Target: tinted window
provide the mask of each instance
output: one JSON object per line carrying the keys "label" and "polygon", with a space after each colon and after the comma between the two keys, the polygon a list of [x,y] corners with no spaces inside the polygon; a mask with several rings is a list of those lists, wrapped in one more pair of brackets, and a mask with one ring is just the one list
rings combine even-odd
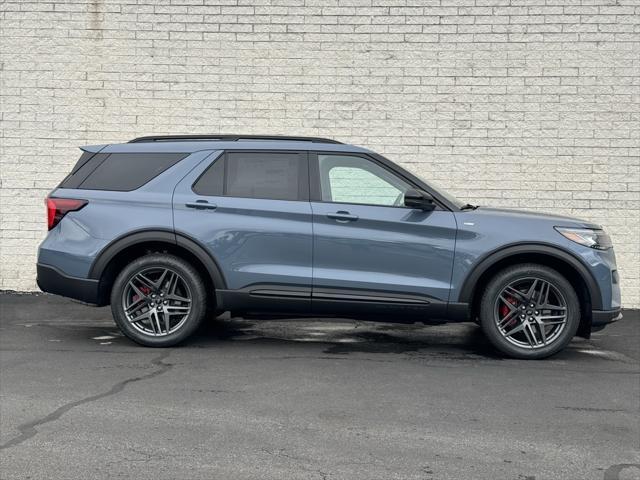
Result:
{"label": "tinted window", "polygon": [[373,161],[360,157],[344,155],[330,155],[318,154],[322,201],[333,202],[390,206],[402,206],[404,202],[404,192],[412,187],[409,184]]}
{"label": "tinted window", "polygon": [[72,188],[121,191],[129,191],[137,189],[182,159],[187,154],[146,153],[142,154],[98,154],[91,158],[78,168],[61,184],[61,188]]}
{"label": "tinted window", "polygon": [[193,186],[193,191],[199,195],[218,196],[222,196],[224,193],[224,173],[225,165],[224,154],[220,158],[216,159],[200,177]]}
{"label": "tinted window", "polygon": [[302,163],[301,155],[297,153],[272,153],[260,152],[256,153],[236,152],[229,152],[227,156],[227,167],[225,187],[225,194],[229,196],[287,200],[296,200],[300,198],[299,186],[300,170]]}
{"label": "tinted window", "polygon": [[92,157],[96,155],[96,153],[92,152],[88,152],[84,151],[74,167],[71,173],[72,174],[76,173],[79,169],[89,161]]}
{"label": "tinted window", "polygon": [[90,155],[87,159],[87,155],[85,152],[74,167],[71,174],[66,177],[61,184],[59,188],[79,188],[79,186],[96,168],[99,165],[110,155],[108,154],[100,154]]}
{"label": "tinted window", "polygon": [[257,198],[283,200],[293,200],[308,199],[308,181],[300,182],[300,178],[308,179],[306,156],[296,152],[227,152],[225,156],[214,161],[195,183],[192,188],[194,192],[201,195],[242,197],[247,198]]}
{"label": "tinted window", "polygon": [[300,182],[300,178],[308,179],[306,157],[296,152],[227,152],[224,162],[224,167],[218,165],[223,159],[216,161],[195,184],[193,188],[196,193],[213,195],[220,190],[220,177],[224,178],[223,194],[227,196],[284,200],[299,200],[308,198],[308,181]]}

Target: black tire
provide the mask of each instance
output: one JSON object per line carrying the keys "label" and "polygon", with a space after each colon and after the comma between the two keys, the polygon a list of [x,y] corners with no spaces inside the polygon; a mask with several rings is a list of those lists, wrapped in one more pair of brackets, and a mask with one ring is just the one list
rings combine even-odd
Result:
{"label": "black tire", "polygon": [[[575,335],[579,326],[581,315],[579,299],[573,287],[567,279],[555,270],[546,266],[537,264],[520,264],[503,269],[491,278],[482,296],[480,304],[480,323],[485,334],[494,347],[509,357],[521,359],[540,359],[548,357],[564,349]],[[524,284],[526,292],[526,285],[533,285],[534,278],[539,280],[539,285],[550,284],[551,288],[547,287],[547,292],[551,291],[556,304],[565,304],[566,319],[563,327],[555,330],[553,325],[548,327],[555,336],[550,336],[547,344],[542,343],[542,334],[547,332],[540,332],[540,328],[535,322],[536,314],[543,315],[543,310],[530,308],[530,303],[516,294],[511,296],[504,290],[510,286]],[[516,335],[511,335],[508,341],[498,324],[508,320],[507,316],[512,315],[512,308],[500,297],[501,293],[503,298],[509,296],[509,302],[515,302],[512,317],[507,323],[517,327],[532,318],[535,346],[522,346],[514,344],[517,340]],[[528,339],[519,341],[524,344],[529,341],[530,335],[529,330],[517,333],[522,337]],[[507,312],[502,318],[500,312]],[[533,317],[527,317],[530,311]],[[534,296],[534,302],[539,298]]]}
{"label": "black tire", "polygon": [[[195,268],[190,263],[174,255],[163,253],[153,253],[141,257],[128,264],[118,275],[114,283],[111,294],[111,307],[113,318],[124,335],[139,344],[151,347],[168,347],[176,345],[184,341],[196,331],[205,317],[207,310],[207,294],[205,284]],[[165,269],[179,276],[182,285],[190,295],[191,300],[190,304],[183,302],[171,302],[186,305],[190,305],[190,309],[186,315],[173,314],[178,316],[178,325],[175,325],[175,331],[168,329],[170,333],[158,336],[142,331],[144,326],[141,322],[137,328],[127,317],[124,306],[126,291],[130,280],[140,273],[153,272],[155,268],[161,271]],[[142,299],[136,300],[144,303]],[[156,331],[155,324],[152,329]]]}

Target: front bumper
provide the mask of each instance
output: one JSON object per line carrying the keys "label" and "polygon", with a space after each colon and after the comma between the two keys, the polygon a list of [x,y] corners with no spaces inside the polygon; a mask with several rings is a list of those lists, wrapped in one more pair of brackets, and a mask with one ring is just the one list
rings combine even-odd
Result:
{"label": "front bumper", "polygon": [[37,263],[37,283],[39,288],[44,292],[55,294],[74,299],[82,302],[97,305],[99,302],[99,280],[95,279],[80,278],[71,276],[65,274],[55,267],[48,265]]}
{"label": "front bumper", "polygon": [[611,323],[615,322],[623,318],[621,308],[615,308],[617,309],[603,311],[599,310],[593,310],[592,313],[591,331],[598,331],[602,329],[607,325]]}

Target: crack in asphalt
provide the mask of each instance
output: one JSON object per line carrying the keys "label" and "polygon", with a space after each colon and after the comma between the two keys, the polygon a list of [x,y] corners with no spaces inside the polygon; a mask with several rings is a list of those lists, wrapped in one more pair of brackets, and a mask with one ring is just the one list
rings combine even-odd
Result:
{"label": "crack in asphalt", "polygon": [[165,373],[171,369],[173,364],[163,362],[170,355],[171,351],[168,351],[151,360],[151,365],[161,367],[148,374],[126,379],[115,384],[107,391],[65,404],[49,414],[41,418],[27,422],[17,427],[21,434],[0,445],[0,450],[7,449],[18,445],[35,436],[38,432],[37,427],[57,420],[63,415],[72,409],[78,406],[96,401],[106,397],[114,395],[122,391],[126,385],[156,377]]}
{"label": "crack in asphalt", "polygon": [[634,414],[635,413],[631,410],[615,408],[607,408],[585,407],[563,406],[556,406],[556,408],[565,410],[569,410],[579,412],[597,412],[595,413],[604,412],[619,413],[621,412]]}

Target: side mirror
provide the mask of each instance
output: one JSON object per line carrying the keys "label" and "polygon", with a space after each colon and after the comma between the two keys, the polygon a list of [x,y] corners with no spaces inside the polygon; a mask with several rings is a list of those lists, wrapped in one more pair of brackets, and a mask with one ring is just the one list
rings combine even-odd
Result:
{"label": "side mirror", "polygon": [[405,192],[404,197],[404,205],[411,208],[420,209],[424,211],[430,211],[434,210],[436,206],[433,198],[430,194],[422,190],[414,189],[410,189]]}

